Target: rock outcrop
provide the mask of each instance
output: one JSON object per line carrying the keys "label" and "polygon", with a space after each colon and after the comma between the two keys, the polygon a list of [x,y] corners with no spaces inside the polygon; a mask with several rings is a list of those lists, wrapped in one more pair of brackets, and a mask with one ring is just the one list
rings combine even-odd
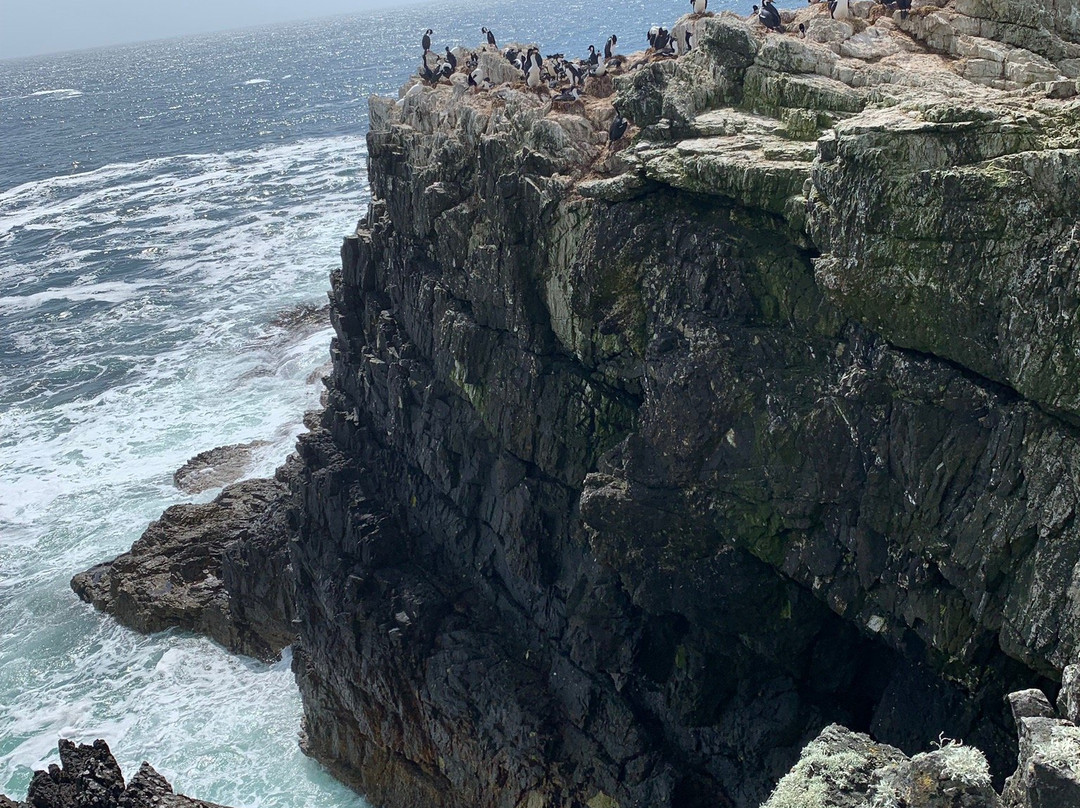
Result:
{"label": "rock outcrop", "polygon": [[60,739],[59,744],[60,765],[51,764],[46,771],[35,771],[25,802],[15,802],[0,794],[0,808],[223,808],[214,804],[173,793],[172,786],[149,764],[144,761],[135,776],[126,785],[120,768],[105,741],[100,739],[89,745],[77,745],[70,740]]}
{"label": "rock outcrop", "polygon": [[[797,765],[780,782],[763,808],[949,808],[1071,808],[1080,804],[1080,727],[1056,713],[1041,690],[1027,690],[1010,694],[1008,698],[1020,737],[1020,752],[1016,773],[1010,779],[1003,794],[999,796],[992,787],[988,763],[981,751],[958,740],[941,736],[934,751],[908,756],[896,748],[876,742],[868,736],[832,724],[804,749]],[[1073,675],[1080,673],[1080,666],[1072,666]],[[1077,688],[1065,688],[1074,695]]]}
{"label": "rock outcrop", "polygon": [[[790,35],[771,34],[730,14],[684,18],[698,45],[679,60],[632,57],[612,96],[561,107],[516,86],[470,93],[462,77],[371,102],[370,179],[374,198],[333,279],[334,367],[321,427],[302,439],[294,570],[300,643],[293,658],[307,714],[307,748],[380,804],[450,806],[758,805],[819,728],[835,720],[914,755],[943,733],[981,747],[990,763],[979,792],[1011,773],[1017,748],[1003,694],[1034,682],[1050,686],[1080,653],[1077,510],[1080,458],[1075,388],[1079,121],[1072,5],[954,3],[898,13],[856,2],[852,20],[831,20],[822,5],[785,15]],[[612,102],[636,125],[629,149],[605,143]]]}
{"label": "rock outcrop", "polygon": [[204,634],[232,651],[271,661],[279,657],[280,650],[292,642],[294,634],[287,517],[290,495],[285,481],[289,467],[283,466],[277,479],[252,479],[227,487],[211,503],[173,505],[157,521],[151,524],[129,552],[73,577],[71,586],[82,599],[113,615],[122,624],[146,633],[173,627]]}

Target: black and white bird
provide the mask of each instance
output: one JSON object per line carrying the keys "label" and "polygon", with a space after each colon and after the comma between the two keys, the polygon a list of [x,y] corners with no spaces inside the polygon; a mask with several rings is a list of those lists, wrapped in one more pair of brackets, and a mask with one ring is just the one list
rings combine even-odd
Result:
{"label": "black and white bird", "polygon": [[613,144],[624,136],[628,126],[628,122],[618,111],[609,129],[609,139]]}
{"label": "black and white bird", "polygon": [[530,49],[526,57],[524,69],[526,85],[534,89],[539,87],[542,82],[542,59],[537,49]]}
{"label": "black and white bird", "polygon": [[608,39],[605,45],[604,52],[605,61],[611,59],[614,55],[614,47],[617,43],[617,36],[613,33]]}
{"label": "black and white bird", "polygon": [[576,87],[581,86],[583,83],[586,71],[576,64],[572,62],[565,62],[565,68],[570,77],[571,84]]}
{"label": "black and white bird", "polygon": [[445,48],[445,63],[449,65],[451,72],[456,70],[458,61],[456,57],[447,45]]}
{"label": "black and white bird", "polygon": [[551,99],[554,102],[572,102],[577,100],[580,96],[580,90],[575,86],[563,90]]}
{"label": "black and white bird", "polygon": [[693,13],[697,14],[701,14],[705,13],[707,6],[707,0],[690,0],[690,4],[693,9]]}
{"label": "black and white bird", "polygon": [[497,48],[496,40],[494,35],[487,27],[482,27],[480,32],[486,35],[487,43],[491,46]]}
{"label": "black and white bird", "polygon": [[478,67],[469,73],[468,85],[475,89],[490,89],[492,85],[490,78],[485,73],[482,67]]}
{"label": "black and white bird", "polygon": [[763,0],[763,4],[761,9],[758,14],[758,19],[767,29],[775,31],[779,33],[784,33],[784,29],[781,22],[780,14],[771,0]]}
{"label": "black and white bird", "polygon": [[654,51],[661,53],[672,53],[672,39],[669,32],[665,27],[655,26],[649,32],[649,42]]}
{"label": "black and white bird", "polygon": [[690,52],[694,46],[694,36],[693,31],[689,28],[684,29],[684,40],[685,48],[684,52]]}
{"label": "black and white bird", "polygon": [[425,52],[429,51],[431,46],[431,35],[433,34],[433,30],[429,28],[425,32],[422,37],[422,47]]}

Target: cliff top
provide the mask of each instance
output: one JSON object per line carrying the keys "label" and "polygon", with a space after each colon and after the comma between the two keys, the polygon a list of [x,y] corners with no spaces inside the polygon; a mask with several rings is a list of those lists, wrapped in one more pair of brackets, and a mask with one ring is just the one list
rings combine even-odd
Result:
{"label": "cliff top", "polygon": [[[432,85],[415,76],[402,88],[399,99],[371,98],[371,133],[376,139],[396,126],[427,135],[454,133],[463,146],[475,147],[482,138],[509,137],[547,163],[545,172],[584,183],[583,192],[617,198],[627,192],[627,180],[597,185],[588,181],[613,177],[633,168],[639,179],[646,177],[692,190],[742,196],[713,175],[692,179],[682,159],[655,148],[682,139],[682,153],[696,160],[705,154],[745,170],[760,169],[790,174],[776,198],[760,199],[765,208],[783,213],[790,191],[806,177],[819,138],[840,125],[844,131],[976,124],[993,119],[1022,128],[1040,129],[1039,146],[1075,147],[1080,136],[1077,96],[1080,71],[1080,10],[1072,0],[1038,5],[1009,0],[914,1],[909,12],[869,0],[854,0],[845,19],[833,18],[824,2],[781,13],[786,32],[768,31],[752,14],[749,20],[730,12],[684,15],[671,28],[672,38],[683,42],[690,31],[694,48],[677,56],[650,50],[621,57],[604,76],[587,78],[579,101],[553,101],[556,90],[527,88],[520,72],[495,48],[458,49],[458,71]],[[608,130],[617,108],[632,125],[620,142],[609,144]],[[439,159],[448,140],[440,136],[428,140],[428,159]],[[1016,148],[989,140],[984,150],[990,157]],[[484,86],[468,86],[473,64]]]}

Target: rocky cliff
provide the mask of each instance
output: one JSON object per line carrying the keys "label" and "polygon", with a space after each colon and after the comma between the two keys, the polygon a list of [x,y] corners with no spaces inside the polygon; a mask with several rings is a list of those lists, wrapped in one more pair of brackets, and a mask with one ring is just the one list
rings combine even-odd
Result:
{"label": "rocky cliff", "polygon": [[[890,765],[946,736],[982,748],[998,788],[1016,765],[1016,736],[1004,693],[1037,684],[1054,696],[1064,667],[1080,659],[1080,334],[1076,322],[1080,260],[1080,4],[1068,0],[1035,6],[1011,0],[954,0],[942,6],[916,2],[910,14],[859,1],[850,20],[832,20],[822,4],[786,14],[787,35],[728,14],[683,18],[697,45],[678,59],[636,55],[621,76],[592,83],[585,100],[563,105],[511,83],[474,93],[461,74],[435,87],[411,83],[397,100],[372,98],[369,143],[372,202],[332,277],[333,365],[325,411],[287,475],[291,565],[271,565],[295,599],[295,669],[305,703],[307,749],[380,805],[499,808],[759,805],[821,727],[837,722],[892,746]],[[633,123],[630,146],[606,142],[615,106]],[[234,611],[248,602],[241,574],[224,587]],[[262,605],[284,599],[273,589],[250,596]],[[492,75],[501,56],[481,55]]]}
{"label": "rocky cliff", "polygon": [[637,127],[632,146],[619,150],[604,142],[612,106],[597,97],[566,108],[510,85],[474,94],[458,83],[413,88],[396,101],[373,98],[369,141],[372,202],[333,279],[334,365],[322,426],[300,442],[298,537],[293,552],[301,643],[294,658],[307,714],[307,747],[381,804],[455,806],[757,805],[821,726],[834,720],[915,753],[943,733],[982,746],[1001,779],[1016,761],[1004,692],[1043,678],[1048,689],[1080,651],[1076,508],[1080,467],[1075,386],[1080,154],[1076,6],[970,3],[916,7],[909,16],[858,3],[853,20],[831,20],[822,6],[801,10],[781,36],[727,14],[690,19],[698,46],[677,60],[647,60],[615,79],[614,104]]}

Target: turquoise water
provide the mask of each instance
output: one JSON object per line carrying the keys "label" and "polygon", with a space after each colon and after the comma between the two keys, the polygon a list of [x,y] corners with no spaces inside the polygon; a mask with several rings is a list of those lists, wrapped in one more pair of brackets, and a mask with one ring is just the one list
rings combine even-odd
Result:
{"label": "turquoise water", "polygon": [[207,640],[173,631],[147,637],[125,630],[77,599],[67,586],[71,575],[125,550],[166,506],[191,499],[172,487],[171,474],[194,454],[219,445],[266,440],[247,470],[251,476],[269,475],[293,447],[305,410],[317,407],[330,336],[326,326],[295,332],[274,324],[278,315],[300,304],[322,305],[341,243],[366,207],[365,142],[368,94],[392,94],[418,63],[420,31],[434,27],[436,45],[478,42],[484,24],[502,38],[541,41],[547,50],[581,54],[615,30],[623,53],[642,46],[650,23],[672,21],[686,9],[682,2],[550,5],[531,3],[441,5],[0,63],[0,363],[0,792],[22,798],[32,771],[54,761],[57,738],[106,739],[129,775],[146,759],[188,795],[234,806],[361,806],[361,801],[298,751],[301,707],[287,659],[272,667],[228,654]]}

